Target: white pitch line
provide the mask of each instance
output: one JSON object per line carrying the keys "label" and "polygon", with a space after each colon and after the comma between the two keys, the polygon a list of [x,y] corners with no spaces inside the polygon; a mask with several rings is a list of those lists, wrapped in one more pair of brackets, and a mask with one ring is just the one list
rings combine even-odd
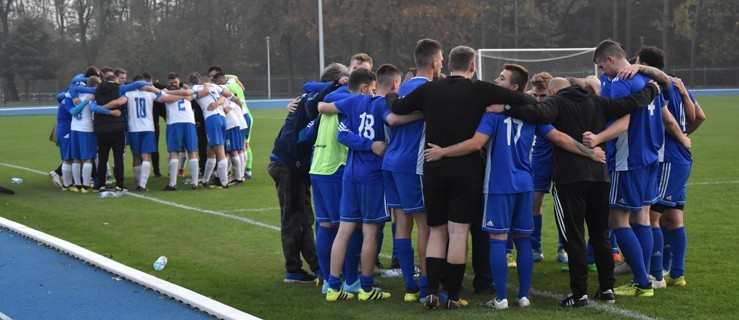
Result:
{"label": "white pitch line", "polygon": [[0,313],[0,320],[14,320],[11,318],[5,314],[1,312]]}
{"label": "white pitch line", "polygon": [[258,212],[269,211],[278,210],[281,208],[277,207],[266,207],[264,208],[246,208],[240,209],[228,210],[222,211],[225,212]]}
{"label": "white pitch line", "polygon": [[695,182],[686,184],[689,186],[692,185],[709,185],[728,184],[739,184],[739,181],[716,181],[712,182]]}

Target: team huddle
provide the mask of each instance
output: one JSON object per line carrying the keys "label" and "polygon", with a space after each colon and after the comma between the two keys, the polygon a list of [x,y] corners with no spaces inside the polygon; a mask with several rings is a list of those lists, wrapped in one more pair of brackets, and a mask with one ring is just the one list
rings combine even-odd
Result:
{"label": "team huddle", "polygon": [[[427,309],[458,309],[469,305],[460,295],[467,261],[468,236],[471,232],[475,293],[496,292],[486,306],[496,309],[508,309],[507,270],[516,267],[520,285],[515,302],[519,307],[529,307],[534,263],[543,260],[541,205],[545,193],[552,193],[559,236],[557,259],[570,274],[570,293],[560,304],[564,307],[581,307],[589,304],[587,276],[590,270],[599,274],[594,299],[614,304],[617,296],[652,297],[655,289],[685,285],[685,257],[687,238],[682,220],[688,176],[691,168],[690,135],[706,119],[702,109],[680,80],[663,73],[664,53],[656,47],[642,47],[631,63],[620,43],[606,39],[597,46],[592,60],[604,74],[582,78],[565,78],[543,72],[533,76],[528,91],[529,75],[524,65],[507,64],[493,83],[473,80],[476,70],[475,50],[465,46],[454,47],[448,55],[449,77],[441,74],[444,57],[441,43],[423,38],[415,46],[415,74],[402,82],[403,71],[387,63],[373,71],[373,60],[365,53],[353,55],[349,67],[334,62],[324,69],[319,82],[305,83],[303,94],[288,105],[289,113],[275,141],[268,172],[275,181],[281,209],[282,239],[287,282],[307,282],[323,278],[322,292],[328,302],[355,298],[361,301],[388,299],[392,294],[379,288],[374,273],[385,222],[393,220],[393,261],[399,264],[406,288],[402,301],[422,303]],[[620,286],[615,285],[614,270],[631,269],[634,281]],[[415,223],[421,277],[416,281],[412,232]],[[314,274],[302,270],[301,254]],[[311,225],[318,220],[315,239]]]}
{"label": "team huddle", "polygon": [[[167,85],[152,82],[152,76],[146,72],[133,78],[133,82],[126,84],[126,70],[90,67],[84,73],[75,77],[67,90],[56,96],[59,102],[56,127],[56,139],[63,163],[57,170],[49,172],[55,184],[63,190],[83,193],[104,191],[108,188],[123,192],[128,191],[123,181],[125,149],[129,144],[133,160],[134,179],[137,191],[147,191],[147,183],[153,169],[155,175],[160,176],[158,163],[159,115],[166,116],[166,137],[168,156],[169,182],[164,191],[177,191],[177,176],[184,176],[184,165],[189,164],[192,190],[210,186],[228,188],[229,184],[242,184],[245,179],[251,178],[251,154],[248,142],[252,118],[246,106],[243,86],[236,76],[224,75],[219,67],[211,67],[208,76],[203,77],[195,72],[187,76],[187,84],[183,85],[176,73],[169,73]],[[108,157],[113,150],[113,174],[115,187],[105,186],[109,180]],[[210,180],[215,171],[216,177]]]}

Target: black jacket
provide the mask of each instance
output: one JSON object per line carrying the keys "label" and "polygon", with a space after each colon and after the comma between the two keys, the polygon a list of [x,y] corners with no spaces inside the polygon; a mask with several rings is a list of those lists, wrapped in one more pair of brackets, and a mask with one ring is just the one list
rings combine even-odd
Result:
{"label": "black jacket", "polygon": [[[584,132],[590,131],[596,134],[604,130],[608,121],[619,118],[634,111],[639,107],[648,105],[658,93],[656,85],[648,85],[639,92],[630,96],[617,99],[610,99],[590,94],[578,86],[573,86],[560,90],[556,95],[552,96],[537,104],[513,106],[509,110],[505,111],[505,115],[537,124],[551,123],[557,129],[579,141]],[[562,184],[587,181],[596,182],[609,182],[610,178],[606,164],[597,163],[587,158],[571,153],[560,148],[555,145],[553,151],[553,160],[554,164],[553,181],[557,184]],[[605,152],[605,144],[600,146]]]}
{"label": "black jacket", "polygon": [[[125,131],[127,126],[127,119],[125,115],[125,105],[115,108],[123,113],[118,117],[96,113],[94,117],[94,132],[100,134],[116,133],[117,132]],[[114,100],[120,97],[120,85],[116,83],[107,81],[99,84],[96,89],[95,96],[96,103],[101,107],[109,102]]]}

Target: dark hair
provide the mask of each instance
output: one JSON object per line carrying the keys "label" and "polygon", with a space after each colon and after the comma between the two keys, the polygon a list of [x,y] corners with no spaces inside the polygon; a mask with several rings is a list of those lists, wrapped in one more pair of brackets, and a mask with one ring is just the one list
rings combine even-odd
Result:
{"label": "dark hair", "polygon": [[348,73],[347,67],[342,64],[334,62],[325,67],[322,73],[320,80],[322,82],[326,82],[335,81],[339,79]]}
{"label": "dark hair", "polygon": [[168,75],[168,79],[172,79],[179,78],[178,74],[174,72],[170,72]]}
{"label": "dark hair", "polygon": [[222,72],[218,72],[214,75],[213,79],[216,80],[220,79],[225,78],[225,76]]}
{"label": "dark hair", "polygon": [[141,76],[142,76],[144,80],[151,82],[153,80],[153,76],[148,72],[144,71],[146,72],[142,72]]}
{"label": "dark hair", "polygon": [[504,69],[511,72],[510,83],[518,85],[518,91],[523,91],[526,87],[528,80],[528,70],[522,66],[517,64],[505,64]]}
{"label": "dark hair", "polygon": [[112,68],[108,66],[101,66],[99,70],[101,74],[101,75],[105,75],[105,74],[110,72],[114,72],[113,68]]}
{"label": "dark hair", "polygon": [[212,66],[208,69],[208,73],[209,73],[215,70],[218,73],[222,73],[222,70],[220,66]]}
{"label": "dark hair", "polygon": [[100,77],[93,75],[88,78],[87,85],[89,87],[94,87],[98,85],[101,81]]}
{"label": "dark hair", "polygon": [[359,91],[362,84],[370,84],[375,81],[376,81],[376,77],[375,73],[371,71],[364,68],[358,68],[353,71],[350,75],[348,82],[348,90],[354,92]]}
{"label": "dark hair", "polygon": [[98,77],[102,75],[100,70],[97,67],[93,66],[89,66],[84,73],[84,76],[89,78],[90,77],[94,76],[98,76]]}
{"label": "dark hair", "polygon": [[113,75],[110,75],[106,76],[104,80],[107,82],[115,82],[118,78],[117,76]]}
{"label": "dark hair", "polygon": [[433,59],[437,54],[443,50],[441,43],[435,40],[426,38],[418,41],[414,53],[414,58],[416,66],[421,67],[425,67],[430,65]]}
{"label": "dark hair", "polygon": [[143,75],[135,75],[132,80],[135,82],[138,81],[140,81],[145,79]]}
{"label": "dark hair", "polygon": [[396,77],[402,76],[402,71],[393,65],[391,64],[382,64],[377,70],[376,76],[378,88],[380,86],[383,88],[389,88],[392,84]]}
{"label": "dark hair", "polygon": [[370,68],[372,68],[373,64],[373,60],[368,54],[364,53],[358,53],[354,55],[353,55],[351,59],[350,60],[350,65],[352,61],[357,60],[361,62],[367,62],[370,64]]}
{"label": "dark hair", "polygon": [[187,80],[190,85],[198,84],[200,81],[201,75],[197,72],[192,72],[192,73],[188,75]]}
{"label": "dark hair", "polygon": [[119,76],[121,74],[127,74],[127,71],[121,68],[117,68],[116,70],[115,68],[114,75]]}
{"label": "dark hair", "polygon": [[466,71],[470,64],[474,61],[475,57],[475,52],[472,48],[465,46],[457,46],[451,50],[449,57],[449,63],[451,70],[449,71]]}
{"label": "dark hair", "polygon": [[605,59],[609,56],[626,59],[626,53],[621,43],[614,41],[610,39],[607,39],[600,42],[596,48],[593,55],[593,60],[596,64],[600,61]]}
{"label": "dark hair", "polygon": [[638,58],[640,62],[649,66],[657,68],[661,70],[664,68],[665,63],[665,59],[664,52],[656,46],[643,46],[637,53]]}

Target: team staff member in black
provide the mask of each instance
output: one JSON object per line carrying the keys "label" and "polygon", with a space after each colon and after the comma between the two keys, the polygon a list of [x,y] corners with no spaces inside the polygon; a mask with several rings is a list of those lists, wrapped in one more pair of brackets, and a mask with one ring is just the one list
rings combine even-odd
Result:
{"label": "team staff member in black", "polygon": [[[423,304],[428,308],[435,309],[440,307],[438,292],[440,277],[446,263],[447,279],[445,286],[449,294],[446,308],[457,308],[466,306],[467,302],[459,297],[467,256],[467,243],[470,224],[482,219],[482,196],[485,161],[478,153],[465,156],[445,158],[424,164],[423,191],[428,213],[428,222],[430,233],[426,256],[429,294]],[[456,144],[471,138],[480,122],[486,106],[495,103],[518,104],[536,103],[535,99],[529,95],[503,88],[488,82],[471,80],[476,70],[474,49],[464,46],[458,46],[451,50],[448,67],[452,76],[424,84],[402,99],[395,94],[388,94],[386,98],[392,111],[397,114],[408,114],[414,111],[423,111],[426,121],[426,142],[444,147]]]}
{"label": "team staff member in black", "polygon": [[[594,298],[613,304],[615,300],[612,289],[614,283],[613,270],[614,266],[608,234],[610,179],[606,165],[566,151],[555,145],[553,151],[553,178],[554,186],[552,191],[558,228],[565,240],[565,249],[569,257],[570,279],[571,294],[560,303],[564,307],[581,307],[588,304],[587,287],[587,257],[583,221],[587,222],[590,243],[594,251],[599,281],[599,288]],[[519,106],[492,105],[489,110],[525,121],[538,124],[552,123],[556,129],[572,137],[582,137],[585,132],[599,132],[605,129],[607,122],[631,113],[639,107],[648,105],[660,91],[653,81],[641,91],[633,95],[618,99],[607,99],[590,93],[578,85],[570,86],[570,82],[563,78],[554,78],[549,83],[550,97],[539,103]],[[600,87],[598,80],[594,79],[595,83],[590,85],[591,89]]]}

